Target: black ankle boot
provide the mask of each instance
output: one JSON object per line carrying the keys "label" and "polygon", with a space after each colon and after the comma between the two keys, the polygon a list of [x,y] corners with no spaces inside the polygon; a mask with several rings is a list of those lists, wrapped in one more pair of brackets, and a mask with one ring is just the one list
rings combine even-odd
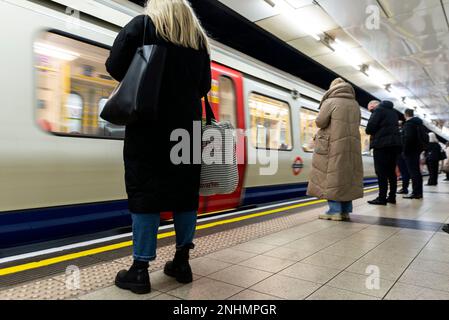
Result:
{"label": "black ankle boot", "polygon": [[135,261],[129,270],[123,270],[118,273],[115,280],[115,285],[120,288],[125,290],[129,290],[137,294],[147,294],[151,292],[151,286],[149,274],[148,270],[149,266],[149,262]]}
{"label": "black ankle boot", "polygon": [[164,273],[169,276],[176,278],[177,281],[181,283],[190,283],[193,281],[193,277],[191,267],[189,263],[189,251],[194,247],[184,247],[177,249],[174,259],[175,260],[167,262],[164,269]]}

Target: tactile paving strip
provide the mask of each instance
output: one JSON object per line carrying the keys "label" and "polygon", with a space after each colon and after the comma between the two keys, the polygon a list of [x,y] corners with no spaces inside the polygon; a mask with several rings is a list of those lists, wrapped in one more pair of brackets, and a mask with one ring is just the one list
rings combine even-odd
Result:
{"label": "tactile paving strip", "polygon": [[[80,274],[79,289],[72,288],[66,284],[67,279],[67,275],[63,274],[0,291],[0,300],[58,300],[74,298],[108,286],[112,285],[116,274],[122,269],[128,268],[132,263],[132,257],[127,257],[104,263],[95,265],[85,268],[80,268]],[[316,214],[311,211],[283,216],[252,224],[219,232],[213,233],[195,240],[196,248],[192,252],[191,257],[194,258],[206,255],[213,252],[233,246],[277,232],[288,229],[303,223],[316,219]],[[151,263],[150,270],[152,272],[159,270],[164,266],[167,260],[171,260],[175,251],[174,247],[171,245],[159,248],[157,260]]]}

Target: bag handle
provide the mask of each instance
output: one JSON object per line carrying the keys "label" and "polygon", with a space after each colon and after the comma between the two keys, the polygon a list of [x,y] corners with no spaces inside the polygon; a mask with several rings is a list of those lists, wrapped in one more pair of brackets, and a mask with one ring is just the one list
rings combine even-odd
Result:
{"label": "bag handle", "polygon": [[142,42],[142,47],[145,46],[146,34],[148,25],[148,21],[149,19],[148,15],[145,14],[144,23],[143,37]]}
{"label": "bag handle", "polygon": [[207,93],[204,97],[205,104],[206,118],[206,123],[207,125],[211,125],[212,124],[212,120],[216,120],[214,113],[211,106],[208,98],[208,94]]}

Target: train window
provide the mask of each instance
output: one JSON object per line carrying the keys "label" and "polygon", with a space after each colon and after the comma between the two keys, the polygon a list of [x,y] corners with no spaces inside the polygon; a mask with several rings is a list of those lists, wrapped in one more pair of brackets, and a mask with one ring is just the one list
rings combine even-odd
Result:
{"label": "train window", "polygon": [[371,150],[370,147],[370,136],[366,134],[366,127],[361,126],[360,129],[361,138],[362,150],[362,155],[365,156],[372,156]]}
{"label": "train window", "polygon": [[110,138],[122,138],[124,134],[124,128],[114,126],[101,120],[99,116],[101,110],[117,83],[108,74],[105,67],[105,61],[109,54],[107,49],[88,43],[51,32],[47,32],[40,35],[34,44],[34,48],[37,90],[36,94],[37,100],[37,121],[44,129],[56,134],[75,136],[80,136]]}
{"label": "train window", "polygon": [[304,152],[313,153],[314,151],[314,138],[317,133],[319,129],[316,124],[316,119],[318,115],[318,112],[310,110],[305,108],[300,108],[300,135],[302,146]]}
{"label": "train window", "polygon": [[258,94],[252,92],[249,97],[249,104],[251,124],[251,141],[253,146],[260,149],[266,149],[288,151],[292,151],[292,140],[290,114],[290,106],[285,102]]}
{"label": "train window", "polygon": [[236,98],[235,89],[233,81],[229,78],[222,75],[219,79],[219,89],[220,121],[228,121],[237,129],[236,112]]}
{"label": "train window", "polygon": [[75,93],[71,93],[67,96],[67,100],[65,102],[65,108],[68,132],[74,134],[78,134],[81,132],[82,124],[83,100],[79,94]]}

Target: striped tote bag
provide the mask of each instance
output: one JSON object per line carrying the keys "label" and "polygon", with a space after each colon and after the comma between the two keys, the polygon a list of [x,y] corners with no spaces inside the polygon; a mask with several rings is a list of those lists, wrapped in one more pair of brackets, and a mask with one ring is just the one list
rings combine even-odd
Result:
{"label": "striped tote bag", "polygon": [[239,176],[237,163],[236,146],[236,140],[235,129],[230,122],[217,122],[214,115],[207,96],[205,97],[206,113],[206,123],[203,127],[202,150],[202,159],[200,185],[200,195],[205,196],[228,194],[232,194],[237,189],[239,182]]}

